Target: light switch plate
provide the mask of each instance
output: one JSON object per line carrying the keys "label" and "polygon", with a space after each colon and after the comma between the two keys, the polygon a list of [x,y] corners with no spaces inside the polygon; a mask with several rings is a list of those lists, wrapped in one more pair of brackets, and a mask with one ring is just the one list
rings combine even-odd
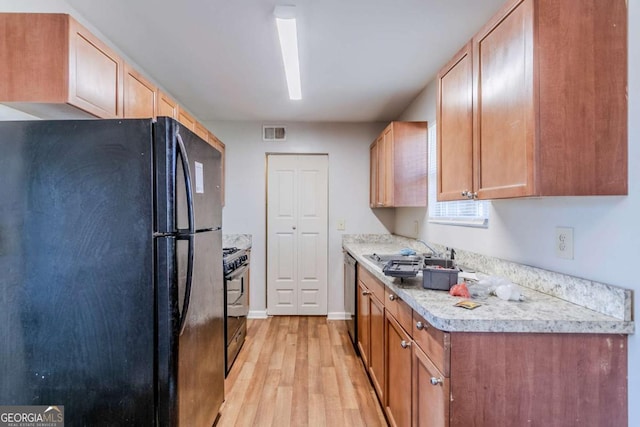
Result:
{"label": "light switch plate", "polygon": [[343,219],[339,219],[337,222],[337,229],[341,231],[344,231],[345,229],[345,220]]}
{"label": "light switch plate", "polygon": [[556,232],[555,245],[556,255],[558,258],[569,259],[574,259],[573,238],[573,228],[569,227],[556,227]]}

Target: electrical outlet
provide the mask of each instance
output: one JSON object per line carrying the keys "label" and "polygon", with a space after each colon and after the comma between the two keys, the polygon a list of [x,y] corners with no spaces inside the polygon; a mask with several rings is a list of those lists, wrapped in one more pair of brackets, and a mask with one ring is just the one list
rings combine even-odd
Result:
{"label": "electrical outlet", "polygon": [[573,228],[567,227],[556,227],[556,234],[555,243],[556,255],[558,258],[569,259],[574,259],[573,238]]}
{"label": "electrical outlet", "polygon": [[343,219],[339,219],[337,222],[337,230],[344,231],[346,227],[345,226],[345,220]]}
{"label": "electrical outlet", "polygon": [[419,222],[418,220],[414,220],[414,234],[417,238],[419,235]]}

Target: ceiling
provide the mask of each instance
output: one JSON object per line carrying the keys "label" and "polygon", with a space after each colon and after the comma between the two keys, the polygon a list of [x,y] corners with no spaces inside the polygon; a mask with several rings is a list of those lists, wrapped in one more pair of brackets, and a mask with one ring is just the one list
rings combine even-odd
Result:
{"label": "ceiling", "polygon": [[[127,56],[131,58],[155,81],[202,121],[219,120],[292,121],[386,121],[395,119],[435,75],[439,69],[495,12],[505,0],[251,0],[108,0],[66,0],[69,4],[102,33]],[[275,4],[295,4],[297,10],[303,98],[299,101],[289,101],[273,13]]]}

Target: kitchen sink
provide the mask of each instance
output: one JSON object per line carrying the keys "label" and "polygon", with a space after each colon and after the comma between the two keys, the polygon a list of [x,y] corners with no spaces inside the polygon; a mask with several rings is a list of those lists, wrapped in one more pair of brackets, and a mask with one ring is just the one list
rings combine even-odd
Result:
{"label": "kitchen sink", "polygon": [[381,267],[388,263],[390,261],[409,262],[407,263],[418,262],[422,262],[423,257],[419,255],[411,255],[389,254],[368,254],[363,256],[372,261],[376,264]]}
{"label": "kitchen sink", "polygon": [[372,261],[382,269],[387,264],[391,261],[395,262],[397,264],[412,264],[416,265],[418,264],[423,268],[434,267],[451,268],[455,267],[455,261],[450,259],[425,257],[424,255],[408,255],[408,256],[397,254],[367,254],[362,256]]}

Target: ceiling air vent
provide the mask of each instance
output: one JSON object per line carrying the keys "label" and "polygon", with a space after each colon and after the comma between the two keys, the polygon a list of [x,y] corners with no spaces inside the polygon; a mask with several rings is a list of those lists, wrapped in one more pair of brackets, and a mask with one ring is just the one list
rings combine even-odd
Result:
{"label": "ceiling air vent", "polygon": [[281,126],[263,125],[263,141],[273,142],[274,141],[286,141],[286,126]]}

